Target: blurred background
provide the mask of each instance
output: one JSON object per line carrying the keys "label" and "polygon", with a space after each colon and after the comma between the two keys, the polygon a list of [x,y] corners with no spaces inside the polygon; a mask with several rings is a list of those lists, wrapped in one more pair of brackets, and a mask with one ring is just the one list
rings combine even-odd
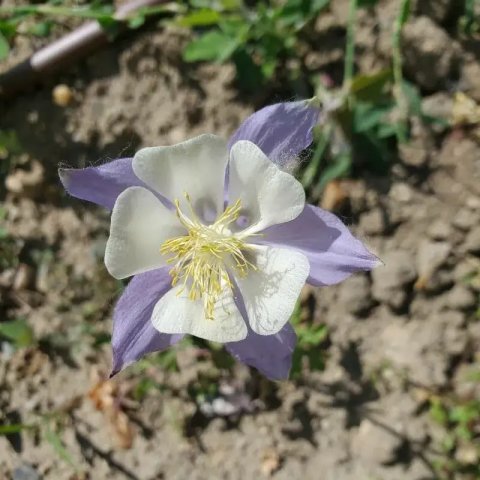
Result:
{"label": "blurred background", "polygon": [[[181,2],[152,2],[119,18],[111,1],[94,0],[30,2],[0,0],[0,478],[19,480],[58,479],[258,479],[387,480],[480,479],[480,1],[474,0],[192,0]],[[141,147],[174,144],[207,131],[228,137],[249,114],[267,104],[317,96],[324,110],[312,144],[294,172],[304,185],[310,202],[337,213],[386,265],[330,288],[305,288],[292,320],[299,339],[289,382],[270,382],[253,370],[235,363],[221,347],[191,338],[165,353],[149,356],[109,381],[111,311],[124,286],[107,275],[103,262],[110,213],[67,196],[58,181],[57,168],[95,165],[132,154]],[[10,70],[37,51],[91,21],[98,22],[82,32],[79,51]],[[86,45],[91,28],[96,36]]]}

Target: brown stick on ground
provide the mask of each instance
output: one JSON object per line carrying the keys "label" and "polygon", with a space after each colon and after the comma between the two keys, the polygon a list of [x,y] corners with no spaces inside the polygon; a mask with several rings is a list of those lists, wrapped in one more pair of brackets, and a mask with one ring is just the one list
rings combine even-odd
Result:
{"label": "brown stick on ground", "polygon": [[[31,57],[15,66],[0,76],[0,97],[6,97],[29,87],[46,75],[62,68],[89,54],[103,45],[108,44],[108,36],[97,21],[88,22],[35,53]],[[166,0],[134,0],[119,7],[114,15],[117,20],[125,19],[133,12],[138,9],[162,3]]]}

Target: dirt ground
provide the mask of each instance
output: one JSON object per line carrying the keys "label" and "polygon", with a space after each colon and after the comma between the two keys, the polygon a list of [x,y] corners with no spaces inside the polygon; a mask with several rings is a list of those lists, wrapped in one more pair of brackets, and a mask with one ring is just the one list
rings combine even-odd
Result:
{"label": "dirt ground", "polygon": [[[229,65],[187,65],[181,61],[181,48],[189,34],[150,28],[117,41],[36,90],[1,104],[0,129],[15,129],[22,150],[6,178],[1,200],[19,264],[0,272],[0,313],[3,319],[26,318],[38,340],[36,345],[15,351],[5,342],[0,351],[0,423],[36,424],[41,427],[0,437],[0,478],[19,480],[52,479],[251,479],[393,480],[476,479],[475,474],[439,471],[446,431],[430,415],[431,398],[480,399],[480,383],[471,380],[480,370],[480,145],[475,128],[462,129],[414,127],[411,144],[405,146],[386,177],[365,174],[340,183],[347,200],[335,211],[385,264],[370,274],[355,275],[341,285],[325,289],[306,288],[302,298],[315,320],[328,325],[328,338],[318,350],[326,358],[324,371],[306,373],[300,380],[271,383],[243,365],[221,370],[212,359],[215,353],[190,345],[178,348],[178,373],[154,361],[145,361],[119,374],[111,384],[101,382],[110,367],[110,348],[106,338],[111,328],[111,310],[122,286],[107,275],[102,260],[110,220],[107,212],[66,196],[57,178],[57,166],[83,167],[134,153],[140,147],[175,143],[204,132],[229,136],[247,115],[264,104],[287,99],[277,86],[246,98],[234,86],[234,68]],[[435,113],[446,108],[455,90],[462,89],[480,103],[480,48],[457,37],[451,22],[455,1],[421,1],[404,34],[406,76],[422,88],[424,107]],[[314,24],[318,39],[304,58],[307,71],[337,75],[343,58],[345,2],[339,1]],[[363,72],[387,66],[394,2],[381,2],[374,12],[360,15],[358,68]],[[219,401],[235,409],[234,415],[223,416],[198,394],[209,378],[221,385]],[[61,82],[69,86],[75,96],[69,105],[61,108],[52,101],[52,88]],[[455,450],[456,459],[467,466],[480,461],[470,443]],[[18,61],[34,46],[21,38],[14,56]]]}

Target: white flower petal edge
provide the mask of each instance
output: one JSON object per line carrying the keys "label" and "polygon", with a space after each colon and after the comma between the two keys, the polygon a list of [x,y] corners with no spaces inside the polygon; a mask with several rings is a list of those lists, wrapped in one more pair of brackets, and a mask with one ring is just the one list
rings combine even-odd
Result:
{"label": "white flower petal edge", "polygon": [[165,207],[153,193],[143,187],[132,187],[127,189],[118,196],[113,209],[111,218],[110,235],[106,245],[105,262],[107,269],[112,276],[119,279],[165,266],[165,258],[160,253],[160,247],[166,239],[185,234],[185,230],[176,217],[175,213]]}
{"label": "white flower petal edge", "polygon": [[310,266],[307,258],[301,253],[287,249],[260,246],[255,249],[255,263],[257,267],[257,271],[250,271],[248,275],[243,278],[236,276],[236,281],[243,298],[251,328],[256,333],[262,335],[270,335],[278,333],[291,317],[301,290],[304,285],[309,274]]}
{"label": "white flower petal edge", "polygon": [[272,225],[288,222],[296,218],[303,210],[305,203],[305,193],[301,184],[291,175],[281,170],[269,160],[267,156],[254,143],[247,141],[239,141],[232,146],[230,154],[229,175],[229,196],[230,204],[240,198],[242,207],[250,220],[250,225],[243,233],[253,233],[258,232]]}
{"label": "white flower petal edge", "polygon": [[195,210],[200,216],[205,211],[214,216],[223,210],[225,173],[228,158],[227,142],[220,137],[209,134],[205,134],[175,145],[145,148],[137,152],[133,159],[132,165],[135,175],[151,188],[161,194],[172,202],[178,200],[183,211],[187,212],[190,208],[185,198],[185,192],[189,195]]}
{"label": "white flower petal edge", "polygon": [[190,334],[204,339],[223,343],[243,340],[248,333],[246,324],[234,302],[232,291],[225,289],[216,304],[214,310],[214,319],[206,319],[202,300],[192,300],[188,298],[188,291],[181,291],[182,287],[175,287],[163,296],[155,306],[152,315],[151,320],[155,329],[162,333],[173,334]]}

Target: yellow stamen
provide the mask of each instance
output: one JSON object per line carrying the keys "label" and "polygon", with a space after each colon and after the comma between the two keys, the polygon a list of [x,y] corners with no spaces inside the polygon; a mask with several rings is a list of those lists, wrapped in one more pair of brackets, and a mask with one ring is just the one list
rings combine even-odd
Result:
{"label": "yellow stamen", "polygon": [[176,237],[166,241],[161,245],[160,252],[169,256],[168,263],[175,264],[170,271],[173,286],[181,284],[179,295],[189,288],[188,297],[192,301],[203,299],[206,318],[213,320],[213,314],[215,305],[224,290],[233,288],[226,267],[226,263],[233,267],[239,276],[245,276],[250,268],[257,269],[254,265],[246,259],[245,252],[252,248],[241,239],[232,234],[228,226],[237,220],[241,211],[241,203],[239,199],[232,205],[228,206],[212,225],[206,226],[200,221],[195,213],[189,196],[185,192],[185,197],[189,205],[191,218],[185,215],[181,210],[179,201],[175,200],[176,212],[179,220],[187,228],[187,235]]}

